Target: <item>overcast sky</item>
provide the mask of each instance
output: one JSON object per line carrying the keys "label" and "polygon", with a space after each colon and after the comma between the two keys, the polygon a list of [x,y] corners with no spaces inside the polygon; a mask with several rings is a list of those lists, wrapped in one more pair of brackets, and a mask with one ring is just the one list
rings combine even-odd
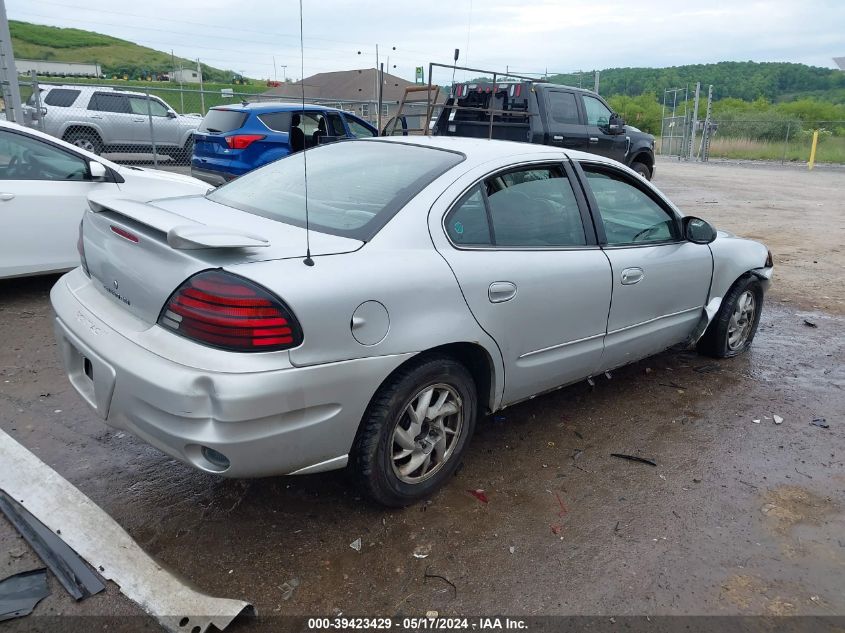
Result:
{"label": "overcast sky", "polygon": [[[459,63],[478,68],[524,72],[561,72],[629,66],[663,66],[723,61],[792,61],[834,68],[831,57],[845,55],[845,0],[770,0],[763,2],[713,0],[709,2],[577,0],[573,1],[515,0],[397,0],[375,3],[346,0],[304,0],[305,75],[326,71],[375,66],[375,46],[379,44],[380,59],[397,75],[413,80],[414,66],[435,62],[450,63],[455,48],[462,50]],[[9,19],[96,31],[189,58],[200,57],[205,63],[260,78],[300,77],[299,6],[298,0],[147,0],[130,4],[101,0],[5,0]]]}

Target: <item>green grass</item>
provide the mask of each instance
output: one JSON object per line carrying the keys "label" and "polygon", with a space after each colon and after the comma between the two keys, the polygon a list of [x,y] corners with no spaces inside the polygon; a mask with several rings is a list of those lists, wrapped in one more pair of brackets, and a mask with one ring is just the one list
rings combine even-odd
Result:
{"label": "green grass", "polygon": [[[787,145],[783,142],[774,142],[760,141],[743,138],[714,138],[710,146],[710,156],[716,158],[768,160],[780,160],[784,158],[784,149],[786,161],[808,161],[811,149],[811,141],[804,139],[792,141]],[[845,163],[845,137],[822,137],[819,141],[816,153],[816,162],[823,163]]]}
{"label": "green grass", "polygon": [[[61,28],[9,20],[10,32],[16,58],[64,62],[99,63],[105,74],[139,76],[143,73],[156,72],[166,72],[172,68],[173,62],[170,54],[117,38],[79,29]],[[224,80],[232,76],[232,71],[223,70],[203,64],[203,72],[209,79]],[[195,61],[177,57],[176,63],[188,67],[194,67]]]}
{"label": "green grass", "polygon": [[[167,82],[132,80],[111,80],[76,78],[70,78],[40,77],[41,86],[71,84],[86,84],[114,86],[142,92],[148,92],[159,97],[169,104],[178,113],[203,113],[213,106],[237,103],[244,98],[251,100],[250,95],[260,94],[269,89],[265,85],[256,83],[244,85],[236,85],[212,82],[203,84],[202,100],[199,93],[199,84],[184,84],[184,91],[180,92],[178,84]],[[28,83],[21,83],[21,96],[24,101],[29,98],[31,91]],[[232,89],[236,95],[233,99],[221,96],[221,89]]]}

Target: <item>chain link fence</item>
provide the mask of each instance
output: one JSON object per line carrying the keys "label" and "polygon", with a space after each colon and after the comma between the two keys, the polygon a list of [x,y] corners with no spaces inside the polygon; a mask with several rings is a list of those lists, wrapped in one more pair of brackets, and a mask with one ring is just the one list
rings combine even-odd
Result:
{"label": "chain link fence", "polygon": [[807,162],[810,157],[814,132],[819,131],[815,162],[845,164],[845,121],[806,121],[772,116],[768,118],[745,119],[727,118],[716,118],[711,121],[705,135],[705,120],[695,121],[695,135],[692,134],[694,122],[690,118],[676,117],[665,117],[663,124],[663,133],[659,140],[657,150],[659,154],[691,160],[705,161],[711,158],[749,160],[764,160],[784,164],[790,162]]}
{"label": "chain link fence", "polygon": [[[55,82],[22,77],[19,81],[24,113],[24,124],[122,164],[168,167],[189,164],[193,150],[193,136],[208,109],[214,106],[261,102],[299,103],[297,99],[234,91],[227,88],[211,90],[90,83]],[[382,102],[381,118],[377,100],[308,99],[308,103],[328,106],[352,113],[376,126],[380,121],[383,128],[399,102]]]}

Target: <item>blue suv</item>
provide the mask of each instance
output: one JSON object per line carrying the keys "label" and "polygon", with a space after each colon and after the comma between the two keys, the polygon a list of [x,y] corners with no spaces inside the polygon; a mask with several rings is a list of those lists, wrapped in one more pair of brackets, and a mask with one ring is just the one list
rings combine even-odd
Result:
{"label": "blue suv", "polygon": [[263,102],[265,103],[218,106],[210,109],[194,135],[194,148],[191,164],[191,175],[216,186],[229,181],[260,166],[291,154],[314,146],[348,138],[378,137],[377,129],[363,120],[347,112],[324,106],[303,104]]}

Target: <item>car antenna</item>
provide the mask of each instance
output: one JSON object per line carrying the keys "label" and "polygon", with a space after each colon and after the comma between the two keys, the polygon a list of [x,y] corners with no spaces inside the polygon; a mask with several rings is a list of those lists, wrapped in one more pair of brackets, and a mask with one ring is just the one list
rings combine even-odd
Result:
{"label": "car antenna", "polygon": [[[303,262],[306,266],[314,266],[315,261],[311,258],[310,245],[310,230],[308,200],[307,165],[307,149],[303,147],[302,152],[304,171],[304,193],[305,215],[306,243],[306,256]],[[303,19],[303,1],[299,0],[300,16],[300,37],[301,59],[301,79],[302,113],[304,116],[305,108],[305,94],[304,71],[304,42]]]}

